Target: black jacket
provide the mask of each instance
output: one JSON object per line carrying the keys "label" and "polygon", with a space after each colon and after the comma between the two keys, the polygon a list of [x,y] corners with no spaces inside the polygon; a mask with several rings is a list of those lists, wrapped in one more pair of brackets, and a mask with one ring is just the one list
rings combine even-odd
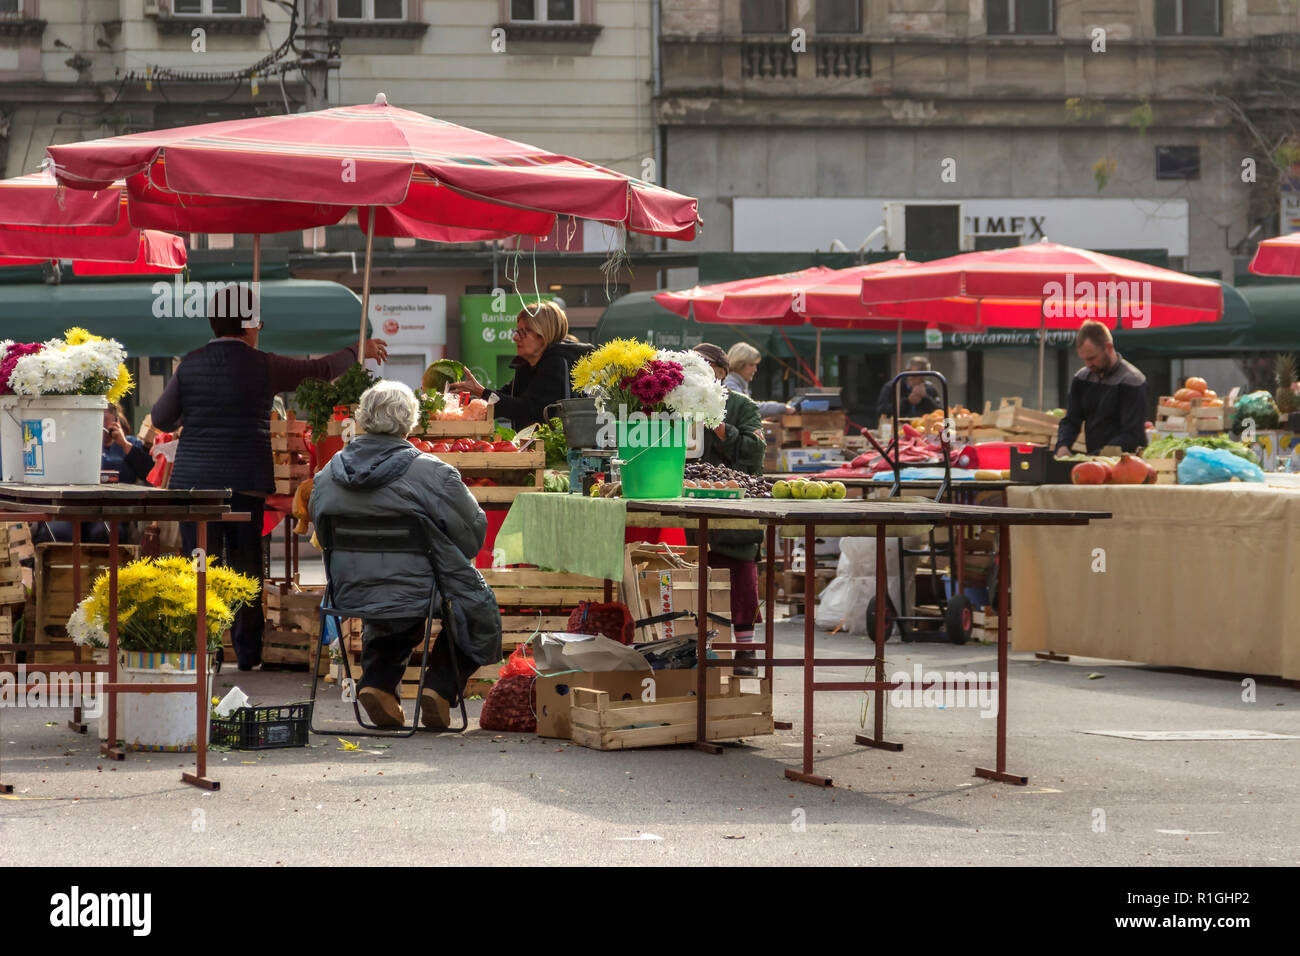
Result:
{"label": "black jacket", "polygon": [[[926,396],[921,403],[914,405],[909,402],[910,389],[905,380],[899,385],[902,403],[899,412],[899,418],[912,418],[919,417],[941,408],[940,394],[936,385],[929,381],[925,382]],[[880,392],[877,403],[877,417],[888,417],[892,415],[894,404],[894,389],[888,382]]]}
{"label": "black jacket", "polygon": [[594,350],[594,346],[586,343],[560,342],[547,347],[534,367],[517,356],[510,364],[517,371],[512,381],[500,389],[485,389],[484,398],[495,393],[498,397],[495,414],[499,418],[509,419],[515,431],[544,421],[543,410],[552,403],[572,397],[570,374],[573,365],[583,356]]}
{"label": "black jacket", "polygon": [[1085,421],[1088,454],[1098,454],[1105,446],[1114,445],[1129,453],[1146,446],[1145,420],[1147,409],[1147,388],[1145,375],[1118,355],[1117,362],[1103,378],[1085,367],[1078,371],[1071,382],[1066,414],[1062,419],[1058,431],[1056,447],[1073,445]]}

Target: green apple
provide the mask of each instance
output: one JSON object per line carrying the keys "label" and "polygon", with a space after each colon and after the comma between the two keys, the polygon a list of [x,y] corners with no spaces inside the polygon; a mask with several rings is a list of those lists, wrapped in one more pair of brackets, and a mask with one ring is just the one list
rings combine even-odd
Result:
{"label": "green apple", "polygon": [[771,492],[774,499],[783,499],[791,497],[791,490],[790,483],[784,480],[778,480],[773,484]]}
{"label": "green apple", "polygon": [[847,489],[843,482],[835,481],[830,484],[831,492],[830,498],[837,500],[845,499],[847,494]]}

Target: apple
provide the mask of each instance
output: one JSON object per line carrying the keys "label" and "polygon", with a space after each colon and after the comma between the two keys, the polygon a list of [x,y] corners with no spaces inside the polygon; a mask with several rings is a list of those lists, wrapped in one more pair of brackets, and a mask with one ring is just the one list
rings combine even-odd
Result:
{"label": "apple", "polygon": [[791,487],[790,483],[784,480],[778,480],[773,485],[771,493],[774,499],[785,499],[791,497]]}
{"label": "apple", "polygon": [[831,493],[830,498],[837,500],[845,499],[847,494],[847,489],[843,482],[835,481],[830,484]]}

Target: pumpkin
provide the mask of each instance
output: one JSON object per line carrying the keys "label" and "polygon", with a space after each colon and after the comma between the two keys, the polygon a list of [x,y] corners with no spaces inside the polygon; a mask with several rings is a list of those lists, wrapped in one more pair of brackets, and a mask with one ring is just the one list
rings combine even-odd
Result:
{"label": "pumpkin", "polygon": [[1150,466],[1143,460],[1125,452],[1110,470],[1109,483],[1114,484],[1140,484],[1147,483],[1148,476],[1151,472]]}
{"label": "pumpkin", "polygon": [[1190,377],[1186,379],[1184,387],[1187,389],[1203,392],[1207,390],[1208,384],[1204,378],[1198,377]]}
{"label": "pumpkin", "polygon": [[1107,483],[1109,475],[1109,470],[1105,464],[1099,461],[1084,461],[1074,466],[1071,472],[1071,479],[1073,484],[1080,484],[1099,485]]}

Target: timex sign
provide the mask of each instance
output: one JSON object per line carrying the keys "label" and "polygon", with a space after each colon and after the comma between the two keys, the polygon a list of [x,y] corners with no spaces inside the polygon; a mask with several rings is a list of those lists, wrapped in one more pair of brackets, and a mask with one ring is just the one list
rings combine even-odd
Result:
{"label": "timex sign", "polygon": [[1020,235],[1027,241],[1045,238],[1045,224],[1047,216],[1008,216],[977,215],[964,217],[967,235]]}

